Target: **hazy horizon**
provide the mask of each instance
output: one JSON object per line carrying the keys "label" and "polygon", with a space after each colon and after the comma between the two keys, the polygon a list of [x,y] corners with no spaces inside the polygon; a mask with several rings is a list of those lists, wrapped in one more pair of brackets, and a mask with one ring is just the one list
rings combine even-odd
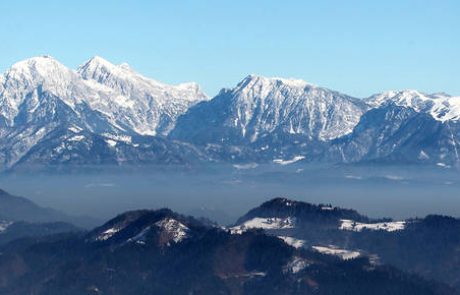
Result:
{"label": "hazy horizon", "polygon": [[398,219],[421,217],[431,214],[439,214],[460,217],[460,202],[457,197],[460,186],[460,174],[458,170],[432,167],[402,166],[379,167],[341,166],[334,167],[326,166],[298,165],[283,167],[270,165],[249,169],[240,169],[216,166],[199,171],[189,172],[157,169],[122,172],[122,170],[109,172],[73,173],[17,173],[2,175],[0,179],[0,188],[13,194],[25,197],[43,206],[54,208],[73,215],[88,215],[105,221],[124,211],[147,208],[156,209],[167,207],[184,214],[204,216],[222,223],[232,223],[249,210],[272,198],[281,197],[318,204],[331,204],[338,207],[354,209],[373,218],[388,217]]}

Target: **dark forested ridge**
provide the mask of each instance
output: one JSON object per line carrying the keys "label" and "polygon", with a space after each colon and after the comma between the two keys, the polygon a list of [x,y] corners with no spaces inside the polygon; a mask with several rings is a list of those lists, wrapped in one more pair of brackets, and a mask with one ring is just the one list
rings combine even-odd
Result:
{"label": "dark forested ridge", "polygon": [[[184,216],[167,209],[131,211],[120,215],[92,231],[64,233],[36,238],[25,238],[8,243],[0,248],[0,294],[16,294],[219,294],[420,294],[459,294],[455,290],[443,284],[424,279],[416,275],[405,273],[393,267],[377,264],[364,257],[346,260],[316,252],[311,249],[291,247],[280,238],[271,236],[258,229],[252,229],[237,233],[229,229],[216,227],[193,218]],[[354,211],[348,210],[346,215],[357,216]],[[305,208],[314,208],[304,204]]]}
{"label": "dark forested ridge", "polygon": [[[264,222],[275,224],[279,222],[280,226],[273,226],[263,229],[267,234],[294,238],[297,243],[308,249],[318,246],[358,253],[362,257],[370,257],[375,263],[392,265],[398,268],[409,272],[418,274],[428,279],[440,281],[460,289],[460,257],[459,253],[460,245],[460,219],[437,215],[430,215],[424,218],[419,218],[395,221],[390,219],[373,219],[362,215],[355,211],[326,205],[315,205],[281,198],[277,198],[267,202],[258,207],[251,210],[236,222],[236,228],[240,228],[251,224],[251,220],[260,219]],[[289,227],[282,223],[289,220]]]}

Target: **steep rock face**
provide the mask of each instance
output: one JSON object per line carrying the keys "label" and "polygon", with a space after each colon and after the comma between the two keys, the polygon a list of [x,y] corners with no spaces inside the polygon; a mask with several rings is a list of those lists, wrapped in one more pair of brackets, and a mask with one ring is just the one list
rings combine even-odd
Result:
{"label": "steep rock face", "polygon": [[10,126],[14,126],[16,117],[21,111],[27,111],[32,112],[43,105],[40,99],[41,93],[48,91],[61,99],[67,105],[73,107],[82,101],[84,97],[88,95],[88,87],[83,83],[77,74],[52,58],[47,55],[42,57],[37,57],[16,63],[5,73],[0,78],[0,113],[4,120],[5,125]]}
{"label": "steep rock face", "polygon": [[310,141],[327,141],[341,136],[350,133],[367,107],[364,103],[359,100],[327,89],[314,86],[300,80],[293,80],[277,78],[268,78],[251,75],[247,77],[234,88],[229,90],[223,90],[214,98],[210,101],[200,103],[190,109],[186,114],[179,118],[176,128],[171,133],[172,138],[188,141],[201,145],[210,144],[253,144],[273,142],[283,142],[288,143],[297,140],[305,142]]}
{"label": "steep rock face", "polygon": [[[78,72],[69,69],[51,57],[43,56],[29,59],[15,64],[0,77],[0,164],[3,170],[25,162],[24,157],[30,154],[32,149],[45,151],[44,159],[52,158],[54,146],[47,145],[49,138],[58,133],[79,133],[84,132],[107,140],[127,142],[130,137],[140,137],[150,134],[156,134],[158,128],[166,132],[174,125],[176,117],[197,101],[207,98],[194,83],[171,86],[147,79],[134,72],[125,65],[115,66],[100,58],[94,58],[81,67]],[[114,157],[109,161],[117,163],[124,159]],[[86,138],[73,138],[73,141],[84,141]],[[77,153],[78,149],[69,152]],[[136,158],[128,154],[128,158]],[[183,155],[175,155],[176,159]],[[61,138],[64,142],[67,138]],[[91,151],[97,153],[97,149]]]}
{"label": "steep rock face", "polygon": [[426,94],[415,90],[404,90],[400,91],[389,91],[374,95],[364,100],[372,107],[379,107],[391,103],[399,106],[411,108],[418,112],[421,112],[429,114],[435,119],[442,122],[449,121],[458,121],[460,118],[460,97],[451,96],[444,93]]}
{"label": "steep rock face", "polygon": [[460,129],[458,121],[447,121],[443,122],[435,119],[430,115],[422,112],[418,112],[411,108],[398,106],[392,102],[368,111],[363,117],[352,133],[339,139],[332,141],[331,146],[325,156],[328,161],[349,163],[367,161],[375,161],[393,163],[423,163],[453,165],[459,163],[458,152]]}
{"label": "steep rock face", "polygon": [[322,161],[336,163],[372,162],[434,164],[445,166],[457,165],[459,161],[458,140],[460,133],[460,98],[442,94],[424,94],[415,90],[389,91],[361,100],[298,80],[249,75],[234,88],[223,90],[210,101],[195,83],[169,85],[144,77],[125,64],[115,65],[99,57],[92,58],[76,71],[69,69],[48,55],[18,62],[0,77],[0,169],[5,170],[25,165],[58,165],[185,164],[214,161],[240,164],[269,162],[282,165]]}
{"label": "steep rock face", "polygon": [[99,57],[94,57],[79,68],[78,73],[81,77],[87,81],[93,81],[105,86],[115,91],[118,95],[113,101],[112,105],[99,105],[101,111],[110,113],[119,124],[123,126],[128,126],[137,133],[143,135],[166,135],[173,127],[178,116],[186,112],[189,107],[200,101],[208,99],[196,83],[186,83],[175,86],[164,84],[154,80],[145,77],[134,71],[126,64],[118,65],[114,65]]}

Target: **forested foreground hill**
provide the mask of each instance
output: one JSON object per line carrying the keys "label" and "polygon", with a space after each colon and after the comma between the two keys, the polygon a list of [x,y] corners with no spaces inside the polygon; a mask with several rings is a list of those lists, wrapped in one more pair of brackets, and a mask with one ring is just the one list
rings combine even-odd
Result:
{"label": "forested foreground hill", "polygon": [[291,246],[282,239],[269,235],[257,229],[240,231],[220,227],[175,213],[168,209],[131,211],[120,215],[92,231],[67,233],[42,237],[16,240],[1,247],[0,264],[0,293],[5,295],[16,294],[236,294],[437,294],[459,294],[455,290],[445,285],[424,279],[416,275],[405,273],[393,267],[377,264],[365,257],[344,260],[333,255],[326,255],[312,249]]}

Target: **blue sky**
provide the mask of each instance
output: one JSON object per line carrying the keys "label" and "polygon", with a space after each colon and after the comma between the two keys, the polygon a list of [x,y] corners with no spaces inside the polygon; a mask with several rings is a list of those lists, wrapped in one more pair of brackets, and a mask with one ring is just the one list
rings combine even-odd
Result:
{"label": "blue sky", "polygon": [[52,55],[66,65],[75,68],[93,55],[99,55],[115,63],[127,62],[134,68],[145,75],[167,83],[194,81],[199,82],[209,95],[214,95],[222,87],[231,87],[248,74],[255,74],[298,78],[362,98],[387,89],[417,89],[427,92],[443,91],[460,96],[460,1],[388,0],[384,1],[356,0],[278,1],[262,0],[200,1],[150,1],[146,0],[104,1],[33,1],[16,0],[0,2],[0,68],[2,72],[15,62],[29,57],[46,54]]}

